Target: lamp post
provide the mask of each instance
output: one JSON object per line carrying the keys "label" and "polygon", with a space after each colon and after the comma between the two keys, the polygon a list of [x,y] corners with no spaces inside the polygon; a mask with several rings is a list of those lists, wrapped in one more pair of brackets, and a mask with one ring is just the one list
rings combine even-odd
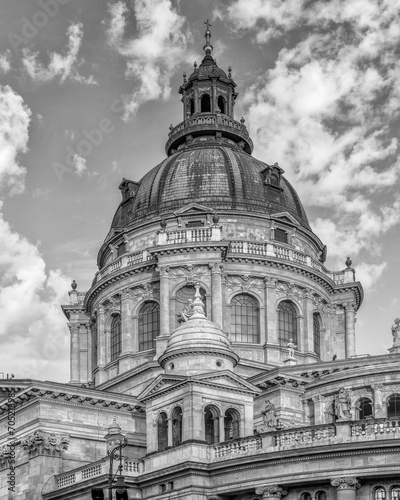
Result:
{"label": "lamp post", "polygon": [[[122,473],[123,469],[122,460],[122,450],[127,444],[127,438],[121,433],[121,428],[114,417],[112,424],[108,429],[108,433],[105,437],[107,444],[110,463],[108,478],[108,482],[109,500],[112,500],[112,490],[115,489],[119,494],[125,493],[128,487],[125,483]],[[119,465],[115,474],[113,474],[113,464],[114,460],[119,460]],[[113,484],[115,477],[117,478],[114,488]]]}

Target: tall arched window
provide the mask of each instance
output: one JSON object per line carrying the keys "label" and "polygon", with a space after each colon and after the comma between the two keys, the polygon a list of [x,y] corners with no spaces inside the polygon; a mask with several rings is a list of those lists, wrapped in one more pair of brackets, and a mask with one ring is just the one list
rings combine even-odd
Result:
{"label": "tall arched window", "polygon": [[303,492],[301,495],[301,500],[312,500],[312,496],[311,493],[307,492]]}
{"label": "tall arched window", "polygon": [[219,410],[215,406],[209,405],[205,408],[204,415],[205,437],[207,444],[213,444],[219,442]]}
{"label": "tall arched window", "polygon": [[380,487],[375,488],[374,493],[374,500],[385,500],[386,498],[386,491],[383,487],[379,486]]}
{"label": "tall arched window", "polygon": [[400,416],[400,394],[395,394],[391,396],[390,396],[387,401],[387,415],[389,418],[392,417],[396,417]]}
{"label": "tall arched window", "polygon": [[201,112],[211,112],[211,102],[210,97],[208,94],[204,94],[201,98]]}
{"label": "tall arched window", "polygon": [[189,104],[190,114],[193,115],[195,111],[194,103],[194,99],[190,99]]}
{"label": "tall arched window", "polygon": [[118,314],[113,317],[111,324],[111,343],[110,347],[111,355],[111,362],[117,359],[121,352],[121,316]]}
{"label": "tall arched window", "polygon": [[224,436],[225,441],[233,439],[238,439],[240,436],[240,416],[239,412],[235,409],[229,408],[225,413],[224,424],[225,438]]}
{"label": "tall arched window", "polygon": [[321,352],[321,318],[319,313],[314,313],[313,316],[313,335],[314,351],[320,358]]}
{"label": "tall arched window", "polygon": [[315,496],[315,500],[327,500],[327,495],[325,491],[321,490],[321,491],[316,492]]}
{"label": "tall arched window", "polygon": [[95,316],[92,321],[91,325],[92,347],[92,367],[93,371],[96,367],[97,369],[98,361],[98,352],[97,323],[97,316]]}
{"label": "tall arched window", "polygon": [[161,412],[158,417],[157,421],[158,439],[158,451],[162,451],[166,449],[168,445],[168,420],[167,416],[165,412]]}
{"label": "tall arched window", "polygon": [[292,302],[288,301],[281,301],[278,307],[278,335],[279,341],[281,345],[286,345],[291,338],[296,345],[297,343],[297,314],[296,309]]}
{"label": "tall arched window", "polygon": [[390,491],[390,500],[400,500],[400,486],[398,485],[394,486],[393,486]]}
{"label": "tall arched window", "polygon": [[372,402],[369,398],[363,397],[365,398],[360,398],[360,400],[356,403],[356,407],[358,414],[358,419],[362,420],[368,417],[372,416]]}
{"label": "tall arched window", "polygon": [[234,297],[231,302],[231,340],[235,342],[240,342],[259,343],[259,305],[257,300],[248,294],[239,294]]}
{"label": "tall arched window", "polygon": [[172,445],[175,446],[179,445],[182,441],[182,409],[179,407],[175,407],[173,410],[171,415],[172,419]]}
{"label": "tall arched window", "polygon": [[151,302],[147,302],[139,309],[138,327],[139,351],[142,351],[155,348],[155,340],[159,333],[160,325],[160,311],[159,304],[153,301]]}
{"label": "tall arched window", "polygon": [[225,105],[226,105],[225,99],[221,96],[219,96],[217,102],[218,107],[221,113],[226,113]]}
{"label": "tall arched window", "polygon": [[[180,314],[186,305],[188,304],[189,300],[194,300],[195,293],[195,289],[194,285],[186,285],[178,290],[176,293],[176,302],[175,306],[176,314],[176,320],[177,326],[179,323]],[[201,298],[203,302],[205,315],[207,315],[206,301],[206,293],[204,289],[200,286],[200,292]]]}

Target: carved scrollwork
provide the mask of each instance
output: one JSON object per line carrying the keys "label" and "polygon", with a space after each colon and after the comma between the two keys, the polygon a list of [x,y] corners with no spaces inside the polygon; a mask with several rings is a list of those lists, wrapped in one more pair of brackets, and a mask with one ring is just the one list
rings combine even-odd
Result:
{"label": "carved scrollwork", "polygon": [[262,499],[270,498],[273,497],[277,498],[281,498],[287,494],[287,491],[277,485],[272,485],[268,486],[264,486],[256,488],[255,493],[258,495],[262,495]]}
{"label": "carved scrollwork", "polygon": [[253,277],[245,275],[237,276],[231,275],[226,277],[225,281],[227,285],[236,286],[240,286],[244,292],[250,289],[259,288],[263,287],[264,281],[262,278]]}
{"label": "carved scrollwork", "polygon": [[209,270],[208,266],[202,265],[200,266],[189,265],[185,266],[180,266],[169,270],[169,276],[173,278],[179,278],[184,277],[188,283],[192,283],[199,280],[198,279],[202,276],[209,274]]}
{"label": "carved scrollwork", "polygon": [[331,485],[337,487],[337,489],[350,489],[354,490],[360,487],[360,483],[358,481],[356,477],[338,477],[340,478],[335,478],[331,479]]}

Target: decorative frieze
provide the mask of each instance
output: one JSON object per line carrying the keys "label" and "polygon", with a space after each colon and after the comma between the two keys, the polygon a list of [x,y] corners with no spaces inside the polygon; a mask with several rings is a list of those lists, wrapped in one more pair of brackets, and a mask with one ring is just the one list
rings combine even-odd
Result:
{"label": "decorative frieze", "polygon": [[181,266],[169,269],[169,276],[172,278],[185,278],[188,283],[192,283],[198,280],[202,277],[208,275],[210,272],[209,267],[205,265],[196,266],[192,265],[188,265],[184,266]]}
{"label": "decorative frieze", "polygon": [[34,456],[38,454],[45,454],[58,456],[64,451],[68,449],[69,441],[69,437],[65,436],[57,437],[54,433],[46,434],[41,431],[36,431],[25,439],[21,441],[21,445],[24,450],[28,451],[30,456]]}
{"label": "decorative frieze", "polygon": [[243,291],[247,291],[256,288],[260,288],[260,289],[264,287],[264,278],[253,277],[245,275],[238,276],[236,275],[227,275],[225,278],[226,285],[234,287],[240,287]]}

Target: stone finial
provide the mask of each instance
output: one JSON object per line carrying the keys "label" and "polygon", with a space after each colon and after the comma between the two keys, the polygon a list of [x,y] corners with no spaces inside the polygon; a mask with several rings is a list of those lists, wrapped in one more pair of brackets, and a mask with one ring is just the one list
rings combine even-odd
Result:
{"label": "stone finial", "polygon": [[232,74],[232,69],[230,65],[228,68],[228,78],[231,78]]}
{"label": "stone finial", "polygon": [[356,477],[338,477],[340,478],[335,478],[331,479],[331,485],[337,487],[337,489],[349,489],[354,490],[360,487],[360,485]]}
{"label": "stone finial", "polygon": [[396,318],[391,328],[391,330],[393,338],[393,347],[400,347],[400,319],[398,318]]}
{"label": "stone finial", "polygon": [[347,257],[345,264],[347,268],[351,268],[352,264],[352,259],[351,261],[350,257]]}
{"label": "stone finial", "polygon": [[77,284],[75,280],[73,280],[71,284],[71,288],[72,290],[76,290],[77,288]]}
{"label": "stone finial", "polygon": [[245,121],[244,117],[241,117],[240,122],[242,125],[246,122]]}
{"label": "stone finial", "polygon": [[205,33],[206,43],[203,48],[203,51],[204,49],[206,55],[208,55],[212,53],[213,47],[210,42],[211,34],[210,29],[209,29],[212,25],[210,24],[208,19],[203,23],[206,24],[206,31]]}
{"label": "stone finial", "polygon": [[186,74],[184,71],[183,76],[183,83],[186,84],[187,82]]}
{"label": "stone finial", "polygon": [[271,485],[269,486],[264,486],[256,488],[255,493],[258,495],[262,495],[262,499],[272,498],[276,498],[279,499],[286,495],[287,491],[277,485]]}
{"label": "stone finial", "polygon": [[191,319],[202,319],[206,317],[204,311],[204,306],[203,302],[201,298],[200,289],[200,284],[196,282],[195,287],[195,293],[194,300],[192,304],[192,307],[193,313],[190,318]]}
{"label": "stone finial", "polygon": [[167,225],[167,223],[165,219],[163,219],[160,221],[160,225],[163,230],[165,230],[165,229]]}
{"label": "stone finial", "polygon": [[194,70],[197,71],[197,63],[195,60],[194,65]]}

